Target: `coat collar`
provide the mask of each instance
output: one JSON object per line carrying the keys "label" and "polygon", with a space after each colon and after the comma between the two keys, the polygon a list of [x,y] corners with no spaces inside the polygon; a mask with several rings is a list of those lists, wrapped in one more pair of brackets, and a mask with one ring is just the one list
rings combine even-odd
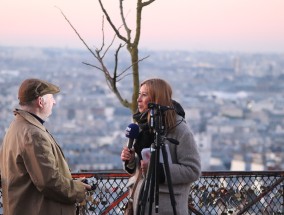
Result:
{"label": "coat collar", "polygon": [[43,124],[41,124],[39,120],[34,116],[30,113],[26,111],[18,109],[15,109],[14,111],[14,115],[19,115],[32,124],[36,126],[41,129],[41,130],[46,131],[46,129]]}

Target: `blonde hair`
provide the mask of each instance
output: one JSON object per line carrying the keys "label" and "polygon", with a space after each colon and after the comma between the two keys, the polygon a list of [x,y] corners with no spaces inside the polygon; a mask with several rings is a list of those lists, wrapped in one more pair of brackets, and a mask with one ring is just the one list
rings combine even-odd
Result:
{"label": "blonde hair", "polygon": [[[143,81],[140,85],[140,87],[144,85],[147,88],[149,96],[150,96],[151,100],[150,102],[163,106],[168,106],[173,107],[172,98],[172,89],[170,85],[164,80],[157,78],[152,78],[154,79],[150,79]],[[166,130],[168,130],[176,125],[176,114],[174,110],[168,110],[166,111],[165,112],[165,126]],[[149,112],[148,115],[148,121],[150,117],[150,116]]]}

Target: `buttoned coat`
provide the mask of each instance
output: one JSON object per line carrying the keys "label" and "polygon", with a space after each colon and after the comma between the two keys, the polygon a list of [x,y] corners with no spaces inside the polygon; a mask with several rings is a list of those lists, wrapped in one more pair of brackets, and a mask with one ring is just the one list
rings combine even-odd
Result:
{"label": "buttoned coat", "polygon": [[71,173],[68,166],[61,149],[52,136],[42,124],[32,115],[28,112],[16,109],[14,112],[15,118],[8,129],[3,141],[0,152],[0,162],[2,189],[3,207],[5,215],[70,215],[75,214],[75,203],[84,201],[85,195],[85,189],[82,183],[72,179]]}

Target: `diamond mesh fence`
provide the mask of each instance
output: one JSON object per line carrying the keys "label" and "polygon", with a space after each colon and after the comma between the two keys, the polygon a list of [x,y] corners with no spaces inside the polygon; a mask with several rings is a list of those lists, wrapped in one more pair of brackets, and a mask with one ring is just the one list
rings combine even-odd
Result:
{"label": "diamond mesh fence", "polygon": [[[199,180],[192,184],[192,188],[189,194],[188,206],[189,210],[188,214],[209,215],[237,215],[241,214],[250,215],[257,215],[261,214],[268,215],[284,215],[284,172],[280,171],[262,171],[258,172],[203,172],[202,176]],[[88,183],[92,186],[93,190],[87,192],[85,201],[76,205],[76,215],[103,215],[107,214],[114,215],[119,215],[123,214],[123,209],[128,200],[128,190],[126,186],[128,181],[129,175],[122,171],[76,173],[72,174],[73,178],[86,178]],[[1,190],[0,201],[0,214],[2,214],[2,194]]]}

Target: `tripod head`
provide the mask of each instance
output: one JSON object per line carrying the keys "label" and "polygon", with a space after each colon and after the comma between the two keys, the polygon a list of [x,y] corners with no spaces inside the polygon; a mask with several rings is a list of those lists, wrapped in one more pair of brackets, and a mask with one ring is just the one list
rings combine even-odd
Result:
{"label": "tripod head", "polygon": [[170,110],[174,110],[174,108],[169,106],[163,106],[158,104],[152,103],[148,103],[148,108],[150,111],[150,128],[156,130],[154,131],[160,133],[158,134],[162,134],[164,133],[165,125],[164,127],[165,118],[164,120],[165,115],[165,111]]}
{"label": "tripod head", "polygon": [[174,108],[169,106],[163,106],[158,104],[152,103],[148,103],[148,108],[151,109],[155,108],[161,111],[174,110]]}

